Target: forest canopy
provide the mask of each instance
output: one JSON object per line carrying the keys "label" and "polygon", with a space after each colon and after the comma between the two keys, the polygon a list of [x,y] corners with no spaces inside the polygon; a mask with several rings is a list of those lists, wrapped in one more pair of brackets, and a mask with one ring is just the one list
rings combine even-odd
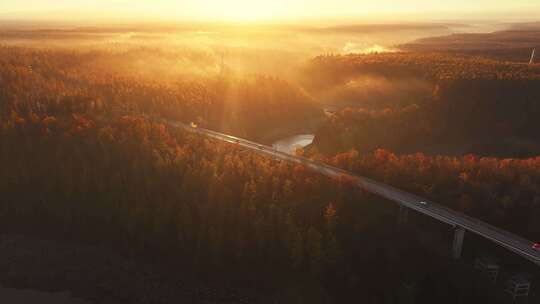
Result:
{"label": "forest canopy", "polygon": [[[315,147],[324,153],[344,152],[353,147],[361,152],[371,152],[378,148],[390,149],[399,153],[412,153],[420,151],[430,154],[443,154],[460,155],[471,153],[489,156],[518,157],[537,156],[540,152],[539,138],[536,131],[539,127],[537,118],[540,114],[540,65],[529,65],[500,61],[465,55],[428,53],[397,53],[389,54],[334,56],[317,57],[306,68],[306,75],[316,75],[305,79],[306,85],[317,90],[333,89],[347,86],[355,80],[371,76],[386,79],[384,86],[378,90],[391,90],[407,86],[419,89],[400,90],[379,102],[363,103],[361,99],[338,112],[326,120],[317,132]],[[414,85],[414,80],[422,86]]]}
{"label": "forest canopy", "polygon": [[[306,167],[272,159],[240,147],[178,130],[160,122],[160,118],[188,123],[265,143],[302,132],[316,132],[315,142],[302,155],[391,184],[532,239],[540,238],[537,218],[540,213],[539,157],[515,158],[540,154],[538,128],[540,71],[537,67],[462,55],[400,53],[317,57],[287,77],[235,72],[213,54],[198,51],[121,45],[83,49],[0,46],[0,228],[7,231],[109,246],[122,253],[161,261],[186,272],[242,283],[251,278],[256,289],[267,284],[316,284],[323,295],[327,293],[342,303],[357,297],[360,288],[369,300],[392,303],[407,296],[416,299],[433,294],[429,277],[447,278],[429,268],[435,264],[452,269],[448,261],[423,248],[413,232],[407,235],[396,233],[396,205],[361,190],[346,178],[330,179],[309,171]],[[328,105],[345,98],[348,106],[329,114]],[[403,287],[404,280],[421,286],[413,292]],[[470,151],[485,156],[467,155]]]}

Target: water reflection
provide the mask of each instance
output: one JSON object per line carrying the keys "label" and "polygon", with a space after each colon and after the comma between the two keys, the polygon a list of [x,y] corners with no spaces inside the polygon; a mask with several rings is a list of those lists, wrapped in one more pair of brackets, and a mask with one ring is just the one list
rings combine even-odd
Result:
{"label": "water reflection", "polygon": [[277,141],[272,144],[273,148],[279,151],[284,153],[293,154],[297,148],[302,148],[312,143],[314,139],[314,134],[304,134],[302,135],[297,135],[282,139]]}

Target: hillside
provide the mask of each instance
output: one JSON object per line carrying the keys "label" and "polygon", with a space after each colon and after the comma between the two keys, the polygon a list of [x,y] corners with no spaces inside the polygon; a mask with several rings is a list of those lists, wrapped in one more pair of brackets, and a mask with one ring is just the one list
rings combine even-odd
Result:
{"label": "hillside", "polygon": [[[305,155],[396,185],[530,238],[540,238],[536,217],[539,213],[538,159],[508,160],[490,157],[405,154],[420,151],[459,155],[465,150],[497,154],[535,153],[540,74],[538,67],[462,55],[405,53],[316,57],[297,73],[283,77],[235,72],[213,54],[202,50],[124,45],[77,48],[37,48],[0,46],[0,60],[0,282],[2,286],[50,291],[69,290],[75,297],[102,303],[349,303],[355,301],[382,303],[457,303],[477,303],[488,296],[492,303],[500,301],[497,293],[479,292],[472,275],[462,275],[466,266],[448,258],[451,228],[421,216],[406,226],[396,226],[397,205],[363,191],[346,179],[327,179],[300,165],[293,165],[226,143],[178,130],[160,122],[159,117],[189,123],[267,143],[278,137],[317,130],[316,139]],[[342,96],[352,107],[324,117],[325,102],[338,102]],[[467,260],[490,245],[477,240],[467,246]]]}
{"label": "hillside", "polygon": [[[306,69],[310,75],[325,75],[305,83],[314,87],[332,89],[347,87],[350,83],[362,78],[385,79],[386,83],[383,88],[390,92],[396,92],[393,99],[383,98],[366,103],[359,97],[355,106],[343,110],[328,118],[318,130],[314,145],[318,151],[329,153],[354,148],[361,152],[368,152],[382,147],[401,153],[425,152],[429,154],[459,154],[474,153],[485,155],[516,157],[540,154],[540,139],[536,131],[540,126],[536,119],[540,112],[538,101],[540,97],[540,67],[468,56],[437,53],[398,53],[394,54],[336,56],[315,58]],[[415,82],[422,84],[416,94],[397,94],[396,88]]]}
{"label": "hillside", "polygon": [[349,171],[381,181],[412,192],[454,209],[533,240],[540,239],[540,226],[537,219],[540,214],[540,156],[526,159],[483,157],[473,155],[457,156],[446,156],[442,155],[430,156],[420,152],[400,155],[387,150],[379,149],[371,153],[359,153],[355,150],[330,156],[314,155],[314,158],[345,169]]}
{"label": "hillside", "polygon": [[[538,160],[540,153],[540,138],[537,132],[540,128],[537,118],[540,114],[540,65],[532,66],[471,56],[439,53],[397,53],[391,54],[328,56],[316,58],[305,68],[309,75],[323,75],[313,81],[313,88],[327,84],[327,88],[354,88],[351,83],[358,82],[365,86],[374,81],[382,85],[378,90],[392,92],[392,99],[387,93],[367,101],[363,95],[350,94],[352,104],[330,115],[318,130],[313,144],[305,150],[306,155],[331,164],[396,186],[429,198],[465,213],[533,239],[540,237],[536,219],[539,211]],[[401,90],[408,85],[410,90]],[[417,88],[416,93],[410,87]]]}
{"label": "hillside", "polygon": [[284,80],[264,75],[237,75],[224,71],[220,74],[216,72],[215,58],[206,53],[187,50],[176,52],[163,48],[129,46],[105,49],[101,47],[83,51],[60,49],[43,50],[15,47],[0,47],[0,75],[3,85],[0,89],[0,98],[5,101],[0,106],[0,117],[8,117],[12,108],[25,113],[32,112],[39,114],[64,115],[73,112],[95,116],[142,113],[176,119],[187,123],[194,122],[203,126],[263,142],[270,142],[274,139],[312,129],[314,124],[322,119],[323,113],[300,88]]}
{"label": "hillside", "polygon": [[[3,47],[0,62],[3,85],[0,89],[0,222],[1,240],[0,282],[7,287],[57,291],[69,290],[77,297],[103,303],[176,303],[186,301],[201,303],[263,303],[305,301],[312,303],[342,303],[357,299],[359,287],[366,298],[387,301],[408,297],[402,287],[404,278],[422,285],[426,276],[440,276],[434,269],[451,269],[450,261],[426,251],[412,233],[410,237],[396,237],[394,222],[394,205],[357,189],[346,180],[331,180],[310,172],[305,168],[263,157],[232,144],[222,143],[174,129],[147,118],[147,113],[193,120],[208,110],[204,97],[213,92],[201,85],[141,82],[121,74],[101,74],[99,58],[82,73],[80,53],[47,52]],[[278,80],[262,78],[260,85],[245,93],[260,96],[283,87],[264,86],[267,82],[281,84]],[[239,107],[260,106],[268,116],[268,98],[252,101],[256,105],[235,104]],[[438,298],[427,289],[409,296]],[[403,255],[412,257],[407,265],[399,262]],[[448,282],[442,288],[453,288],[455,283]]]}
{"label": "hillside", "polygon": [[399,46],[401,50],[416,52],[437,52],[460,53],[474,55],[480,55],[502,60],[509,60],[517,62],[528,63],[533,48],[540,48],[540,31],[537,24],[522,24],[509,30],[489,33],[471,33],[455,34],[444,36],[424,38],[405,44]]}

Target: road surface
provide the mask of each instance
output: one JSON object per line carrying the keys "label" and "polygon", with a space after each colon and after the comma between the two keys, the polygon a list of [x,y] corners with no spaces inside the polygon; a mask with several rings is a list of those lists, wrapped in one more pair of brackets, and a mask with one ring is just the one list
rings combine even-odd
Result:
{"label": "road surface", "polygon": [[540,266],[540,252],[532,248],[534,243],[514,234],[496,227],[474,218],[448,208],[415,195],[365,177],[358,176],[342,169],[301,157],[292,155],[275,150],[271,147],[236,137],[197,127],[193,125],[189,126],[181,123],[168,121],[167,124],[171,126],[234,144],[253,150],[260,154],[263,154],[292,163],[302,164],[309,168],[313,171],[333,178],[342,177],[346,177],[354,181],[358,187],[364,190],[377,195],[424,214],[457,228],[462,228],[490,240],[531,261]]}

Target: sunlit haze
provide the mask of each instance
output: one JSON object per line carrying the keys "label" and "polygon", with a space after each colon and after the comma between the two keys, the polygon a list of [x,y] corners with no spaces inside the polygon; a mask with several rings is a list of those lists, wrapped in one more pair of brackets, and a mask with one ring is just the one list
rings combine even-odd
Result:
{"label": "sunlit haze", "polygon": [[179,20],[270,21],[280,20],[297,21],[301,19],[334,18],[362,18],[366,20],[379,20],[399,17],[407,19],[416,18],[430,19],[485,18],[492,17],[510,19],[532,18],[540,13],[540,2],[528,0],[479,0],[475,1],[461,0],[450,1],[434,0],[408,0],[402,1],[382,0],[378,1],[356,0],[314,0],[310,1],[300,0],[264,0],[260,1],[242,0],[184,0],[180,1],[170,0],[98,0],[94,1],[72,0],[56,0],[52,1],[32,0],[21,0],[19,1],[1,1],[0,6],[0,18],[15,19],[20,18],[50,20],[74,20],[78,19],[93,20],[146,19]]}
{"label": "sunlit haze", "polygon": [[0,304],[185,303],[300,303],[319,304],[352,303],[402,304],[447,303],[471,304],[540,303],[540,59],[540,0],[0,0]]}

